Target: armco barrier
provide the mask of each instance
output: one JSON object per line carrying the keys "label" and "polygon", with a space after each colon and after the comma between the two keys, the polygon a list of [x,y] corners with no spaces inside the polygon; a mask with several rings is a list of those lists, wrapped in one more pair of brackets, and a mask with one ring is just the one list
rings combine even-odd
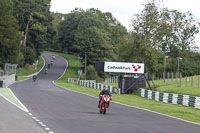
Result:
{"label": "armco barrier", "polygon": [[140,95],[141,97],[145,97],[149,99],[153,99],[154,100],[163,102],[168,103],[177,104],[181,104],[185,106],[188,106],[193,107],[199,109],[200,109],[200,97],[187,95],[177,94],[166,93],[149,90],[143,89],[140,88],[139,91],[140,91]]}
{"label": "armco barrier", "polygon": [[[77,83],[78,85],[82,86],[96,89],[101,90],[103,90],[104,87],[108,89],[111,93],[120,94],[120,88],[115,87],[102,84],[97,83],[91,80],[78,80]],[[73,83],[75,83],[74,80],[68,79],[68,82]]]}
{"label": "armco barrier", "polygon": [[1,87],[6,87],[15,82],[15,74],[11,74],[13,75],[7,75],[0,77],[1,85],[2,83]]}

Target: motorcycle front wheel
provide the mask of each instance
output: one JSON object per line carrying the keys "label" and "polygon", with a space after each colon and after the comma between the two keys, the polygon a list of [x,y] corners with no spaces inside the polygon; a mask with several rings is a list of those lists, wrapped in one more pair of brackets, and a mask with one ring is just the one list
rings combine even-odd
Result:
{"label": "motorcycle front wheel", "polygon": [[103,108],[104,106],[103,113],[104,114],[106,114],[106,104],[104,102]]}

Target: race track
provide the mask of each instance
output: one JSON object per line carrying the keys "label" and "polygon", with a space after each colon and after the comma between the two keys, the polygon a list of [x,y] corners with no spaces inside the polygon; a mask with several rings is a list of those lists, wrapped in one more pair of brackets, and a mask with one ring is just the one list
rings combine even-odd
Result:
{"label": "race track", "polygon": [[[55,86],[52,82],[62,75],[65,69],[67,64],[63,58],[56,56],[53,66],[49,71],[47,75],[45,75],[43,70],[38,74],[38,78],[36,82],[31,79],[21,82],[16,83],[10,87],[15,94],[20,100],[28,109],[30,112],[44,123],[55,133],[200,133],[200,126],[195,124],[190,123],[176,119],[166,116],[143,110],[114,103],[112,103],[106,115],[99,114],[99,111],[97,107],[98,99],[96,98],[85,95]],[[47,63],[52,59],[52,56],[48,54],[42,54]]]}

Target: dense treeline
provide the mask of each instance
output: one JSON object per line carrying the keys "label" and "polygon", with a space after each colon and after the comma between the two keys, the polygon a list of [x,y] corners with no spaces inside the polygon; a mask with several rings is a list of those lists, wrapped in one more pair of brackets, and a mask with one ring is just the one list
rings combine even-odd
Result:
{"label": "dense treeline", "polygon": [[[139,13],[135,15],[132,21],[132,25],[131,31],[127,37],[126,35],[126,40],[124,44],[120,46],[119,51],[120,60],[121,58],[125,61],[136,62],[144,62],[145,64],[146,72],[163,74],[163,68],[165,57],[169,57],[166,60],[166,72],[177,72],[178,59],[183,58],[180,61],[180,71],[184,75],[189,75],[200,74],[200,65],[199,67],[200,61],[200,53],[196,52],[197,48],[194,44],[195,35],[199,32],[199,22],[195,21],[191,13],[187,12],[186,13],[182,13],[176,10],[169,10],[166,8],[160,8],[159,5],[161,3],[156,3],[155,0],[144,5],[144,9]],[[129,49],[124,50],[127,46]]]}
{"label": "dense treeline", "polygon": [[8,62],[11,63],[16,63],[23,67],[26,64],[32,64],[40,55],[42,51],[53,43],[53,39],[56,35],[56,31],[53,27],[53,23],[52,22],[53,18],[50,14],[49,7],[50,9],[50,0],[0,0],[0,38],[0,66],[2,67],[4,63]]}
{"label": "dense treeline", "polygon": [[94,65],[95,61],[99,60],[106,61],[141,62],[145,63],[145,72],[161,74],[163,73],[164,61],[166,56],[168,57],[166,60],[166,72],[177,72],[178,60],[181,56],[180,65],[180,70],[183,75],[189,75],[200,74],[200,54],[196,52],[197,48],[194,44],[195,35],[199,32],[199,24],[193,17],[190,12],[182,13],[176,10],[170,10],[166,8],[159,8],[160,3],[156,3],[156,1],[146,3],[143,10],[137,14],[135,14],[132,20],[131,28],[129,32],[113,17],[111,13],[104,13],[96,9],[90,9],[84,10],[78,8],[66,15],[66,19],[60,23],[58,31],[58,40],[61,46],[62,50],[75,52],[84,57],[85,52],[87,55],[87,61],[88,65]]}
{"label": "dense treeline", "polygon": [[145,63],[145,72],[161,74],[163,73],[164,61],[166,56],[168,57],[166,60],[166,72],[177,72],[178,60],[181,56],[180,65],[180,71],[184,75],[189,75],[200,74],[200,55],[194,41],[195,35],[199,33],[199,22],[196,21],[190,12],[182,13],[176,10],[170,10],[166,8],[161,8],[160,3],[153,0],[144,5],[144,9],[140,12],[134,15],[132,20],[131,27],[128,31],[120,23],[110,12],[104,12],[93,8],[85,10],[77,8],[67,14],[55,13],[50,13],[50,0],[0,0],[0,66],[2,67],[4,62],[16,63],[21,65],[30,64],[34,62],[45,48],[50,48],[70,52],[74,52],[80,55],[84,62],[85,53],[87,56],[87,62],[88,68],[92,74],[87,76],[92,78],[92,75],[97,75],[94,71],[94,65],[97,60],[105,61],[132,62]]}
{"label": "dense treeline", "polygon": [[66,19],[66,20],[61,22],[59,26],[58,38],[60,43],[61,43],[61,48],[66,51],[72,51],[77,53],[84,58],[85,52],[87,56],[87,60],[88,64],[95,64],[95,61],[100,60],[116,60],[117,54],[117,48],[120,43],[120,41],[121,37],[127,34],[127,32],[125,28],[113,17],[111,13],[105,12],[107,13],[104,13],[99,10],[95,9],[91,9],[85,10],[77,8],[78,9],[73,10],[70,14],[67,14]]}

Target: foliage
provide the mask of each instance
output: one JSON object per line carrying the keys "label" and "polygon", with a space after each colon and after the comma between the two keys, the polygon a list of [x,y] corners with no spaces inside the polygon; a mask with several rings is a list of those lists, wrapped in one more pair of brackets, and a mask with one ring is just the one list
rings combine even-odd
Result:
{"label": "foliage", "polygon": [[95,69],[93,65],[89,65],[88,67],[87,65],[87,80],[96,80],[98,82],[102,82],[103,80],[103,79],[99,77],[97,71],[96,73]]}
{"label": "foliage", "polygon": [[25,64],[27,63],[32,64],[40,55],[42,51],[52,45],[54,36],[56,35],[54,30],[53,27],[52,21],[53,19],[50,15],[49,9],[50,1],[51,0],[40,1],[42,0],[13,0],[15,4],[15,10],[14,8],[15,13],[15,17],[16,17],[19,23],[20,27],[20,32],[22,33],[23,37],[20,44],[21,46],[21,51],[22,51],[25,58]]}
{"label": "foliage", "polygon": [[160,8],[159,1],[158,3],[154,0],[153,0],[144,5],[144,9],[139,13],[135,15],[132,21],[132,28],[128,35],[124,39],[124,44],[118,47],[118,53],[119,59],[124,61],[139,62],[143,62],[145,65],[145,72],[154,73],[163,73],[163,68],[164,60],[165,56],[168,56],[167,62],[167,66],[166,71],[177,72],[177,61],[179,57],[182,57],[183,59],[180,64],[181,69],[179,70],[184,74],[195,74],[200,73],[196,70],[200,69],[198,57],[199,57],[199,53],[195,52],[194,38],[197,33],[199,33],[199,22],[195,21],[191,13],[187,12],[186,13],[182,13],[176,10],[170,10],[166,8]]}
{"label": "foliage", "polygon": [[75,52],[84,57],[85,53],[87,54],[87,65],[91,64],[95,64],[95,61],[100,60],[114,60],[115,58],[116,52],[116,48],[120,42],[120,35],[125,34],[126,34],[126,31],[124,27],[120,25],[120,23],[113,17],[111,13],[103,13],[99,10],[91,8],[92,9],[85,10],[77,8],[65,17],[67,18],[67,19],[61,22],[59,28],[59,41],[62,45],[62,49]]}
{"label": "foliage", "polygon": [[4,0],[0,0],[0,38],[0,67],[3,67],[3,64],[7,62],[12,63],[21,63],[20,61],[24,58],[21,53],[20,50],[19,42],[20,34],[18,30],[19,26],[17,21],[15,17],[13,15],[13,2],[9,0],[10,1]]}

